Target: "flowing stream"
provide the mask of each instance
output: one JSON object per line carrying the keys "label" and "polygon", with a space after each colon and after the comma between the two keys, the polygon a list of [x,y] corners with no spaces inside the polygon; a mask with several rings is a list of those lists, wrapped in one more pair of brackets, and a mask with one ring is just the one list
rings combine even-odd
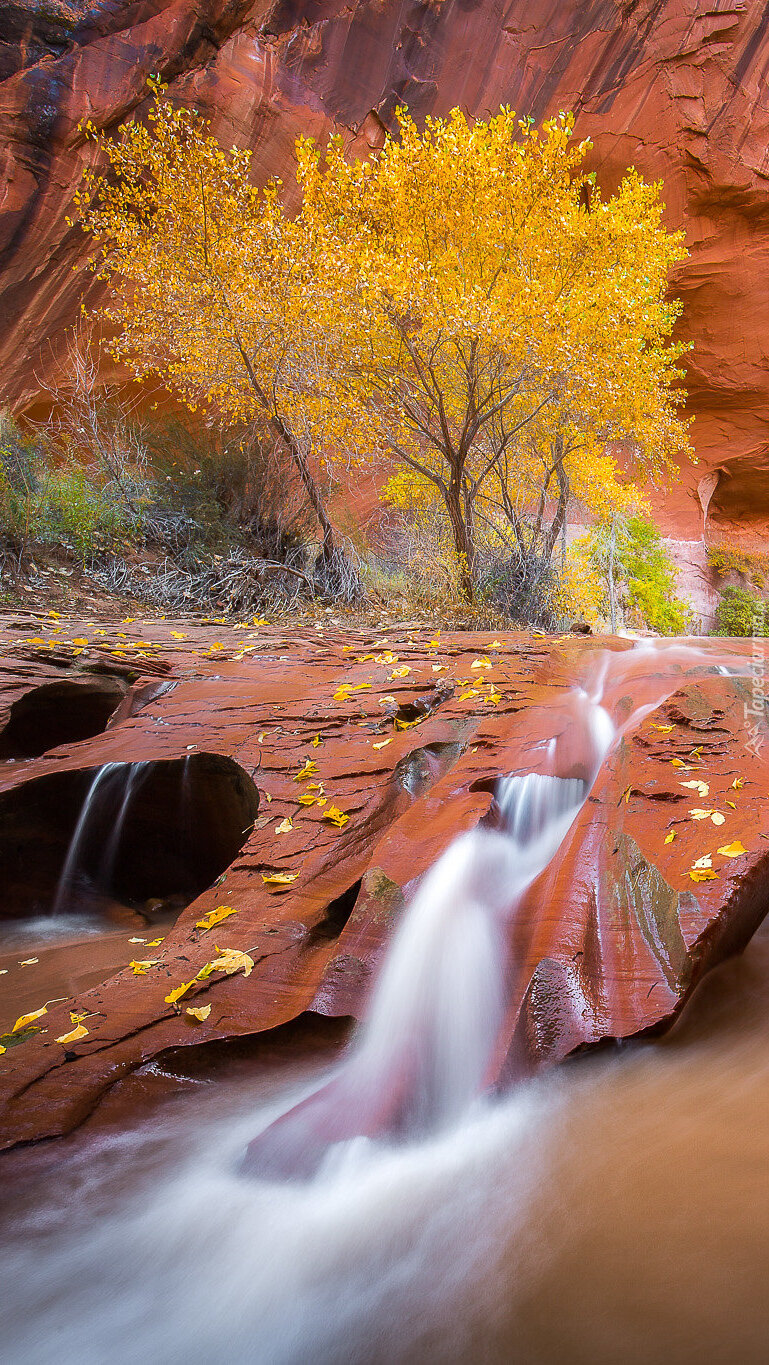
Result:
{"label": "flowing stream", "polygon": [[[646,647],[594,660],[594,672],[567,698],[567,718],[541,752],[538,771],[501,779],[497,791],[498,824],[460,837],[423,878],[386,955],[365,1021],[342,1056],[311,1063],[287,1049],[268,1070],[236,1056],[196,1072],[169,1075],[150,1065],[93,1124],[63,1143],[8,1158],[3,1243],[0,1342],[9,1365],[246,1364],[390,1365],[394,1362],[757,1362],[765,1360],[769,1313],[764,1281],[769,1257],[769,1206],[763,1188],[769,1163],[769,934],[761,932],[743,955],[707,977],[669,1037],[561,1067],[495,1098],[485,1082],[504,1004],[506,922],[523,893],[556,852],[613,743],[680,684],[681,669],[713,670],[714,658],[687,646]],[[162,1081],[174,1098],[152,1102],[153,1083]],[[579,755],[581,775],[565,774],[571,752]],[[631,689],[635,705],[618,707]]]}

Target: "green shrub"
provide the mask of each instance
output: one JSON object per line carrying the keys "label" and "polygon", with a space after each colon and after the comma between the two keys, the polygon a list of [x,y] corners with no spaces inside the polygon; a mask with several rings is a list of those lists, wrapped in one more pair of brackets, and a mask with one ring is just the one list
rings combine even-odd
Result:
{"label": "green shrub", "polygon": [[742,587],[728,586],[722,592],[716,611],[712,634],[718,636],[733,636],[746,637],[767,635],[767,621],[769,604],[766,600]]}
{"label": "green shrub", "polygon": [[[692,613],[690,605],[678,596],[676,568],[663,542],[659,529],[652,521],[640,516],[615,519],[614,579],[620,611],[625,611],[635,624],[644,626],[663,635],[683,634],[691,627]],[[605,612],[608,617],[608,578],[609,574],[611,523],[604,523],[589,533],[588,539],[590,558],[607,583]]]}
{"label": "green shrub", "polygon": [[722,578],[732,571],[749,580],[756,588],[763,589],[769,576],[769,554],[755,551],[744,551],[729,545],[723,544],[709,547],[707,553],[707,564]]}

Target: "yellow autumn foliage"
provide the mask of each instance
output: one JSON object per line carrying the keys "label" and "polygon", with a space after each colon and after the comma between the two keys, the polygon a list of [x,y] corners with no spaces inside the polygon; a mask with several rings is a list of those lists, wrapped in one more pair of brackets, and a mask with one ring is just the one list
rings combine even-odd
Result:
{"label": "yellow autumn foliage", "polygon": [[98,245],[94,268],[112,287],[107,313],[114,354],[139,377],[153,373],[194,408],[202,403],[234,420],[262,416],[290,452],[331,547],[331,529],[313,470],[326,457],[379,462],[392,472],[385,496],[419,515],[441,515],[462,591],[472,596],[480,536],[549,559],[573,498],[589,509],[637,509],[637,491],[616,479],[619,454],[656,478],[688,441],[678,413],[681,347],[668,340],[680,306],[668,298],[668,272],[685,254],[681,235],[664,230],[659,189],[630,169],[614,194],[605,199],[583,165],[590,144],[574,139],[573,118],[564,114],[537,127],[508,108],[472,124],[458,108],[419,129],[405,110],[399,111],[397,130],[369,160],[350,163],[339,136],[322,149],[311,139],[299,138],[296,149],[301,206],[293,217],[282,205],[280,182],[254,186],[250,151],[221,147],[197,112],[173,107],[158,83],[146,123],[130,123],[112,139],[88,124],[109,170],[88,170],[75,204],[82,223]]}

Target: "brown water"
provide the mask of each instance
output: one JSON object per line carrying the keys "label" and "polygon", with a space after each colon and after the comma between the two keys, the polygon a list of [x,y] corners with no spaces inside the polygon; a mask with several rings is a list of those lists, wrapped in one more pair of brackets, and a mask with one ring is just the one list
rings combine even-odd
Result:
{"label": "brown water", "polygon": [[14,1365],[186,1362],[536,1362],[764,1362],[769,1354],[769,932],[763,930],[742,956],[709,976],[670,1038],[564,1067],[473,1115],[440,1138],[394,1150],[357,1142],[311,1184],[271,1184],[239,1177],[236,1164],[257,1123],[265,1123],[327,1058],[296,1062],[296,1033],[235,1059],[215,1050],[197,1075],[151,1068],[108,1103],[100,1121],[71,1140],[5,1159],[0,1357]]}

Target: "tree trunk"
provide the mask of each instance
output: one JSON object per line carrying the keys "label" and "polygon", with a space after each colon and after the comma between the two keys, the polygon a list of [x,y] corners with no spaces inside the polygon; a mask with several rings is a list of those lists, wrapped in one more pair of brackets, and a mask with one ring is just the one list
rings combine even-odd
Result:
{"label": "tree trunk", "polygon": [[610,538],[609,546],[608,577],[611,633],[616,635],[617,623],[614,570],[615,566],[616,532],[616,514],[612,515]]}
{"label": "tree trunk", "polygon": [[547,533],[544,546],[545,556],[549,563],[562,528],[565,526],[570,492],[569,481],[563,466],[563,442],[560,435],[557,439],[559,444],[558,449],[559,458],[556,464],[556,470],[559,486],[559,499],[553,521]]}
{"label": "tree trunk", "polygon": [[456,552],[460,567],[459,578],[461,591],[466,601],[470,604],[474,598],[474,587],[475,551],[471,532],[462,513],[461,497],[459,485],[452,480],[444,493]]}
{"label": "tree trunk", "polygon": [[325,563],[330,566],[334,558],[335,546],[333,527],[328,517],[320,491],[313,477],[306,460],[295,442],[291,441],[289,445],[290,452],[298,471],[309,500],[323,533],[322,556]]}
{"label": "tree trunk", "polygon": [[333,528],[327,514],[322,496],[298,442],[269,401],[258,379],[246,350],[236,332],[236,344],[242,359],[252,387],[272,429],[282,440],[295,464],[311,505],[319,523],[323,535],[322,556],[324,562],[330,569],[335,555],[335,545]]}

